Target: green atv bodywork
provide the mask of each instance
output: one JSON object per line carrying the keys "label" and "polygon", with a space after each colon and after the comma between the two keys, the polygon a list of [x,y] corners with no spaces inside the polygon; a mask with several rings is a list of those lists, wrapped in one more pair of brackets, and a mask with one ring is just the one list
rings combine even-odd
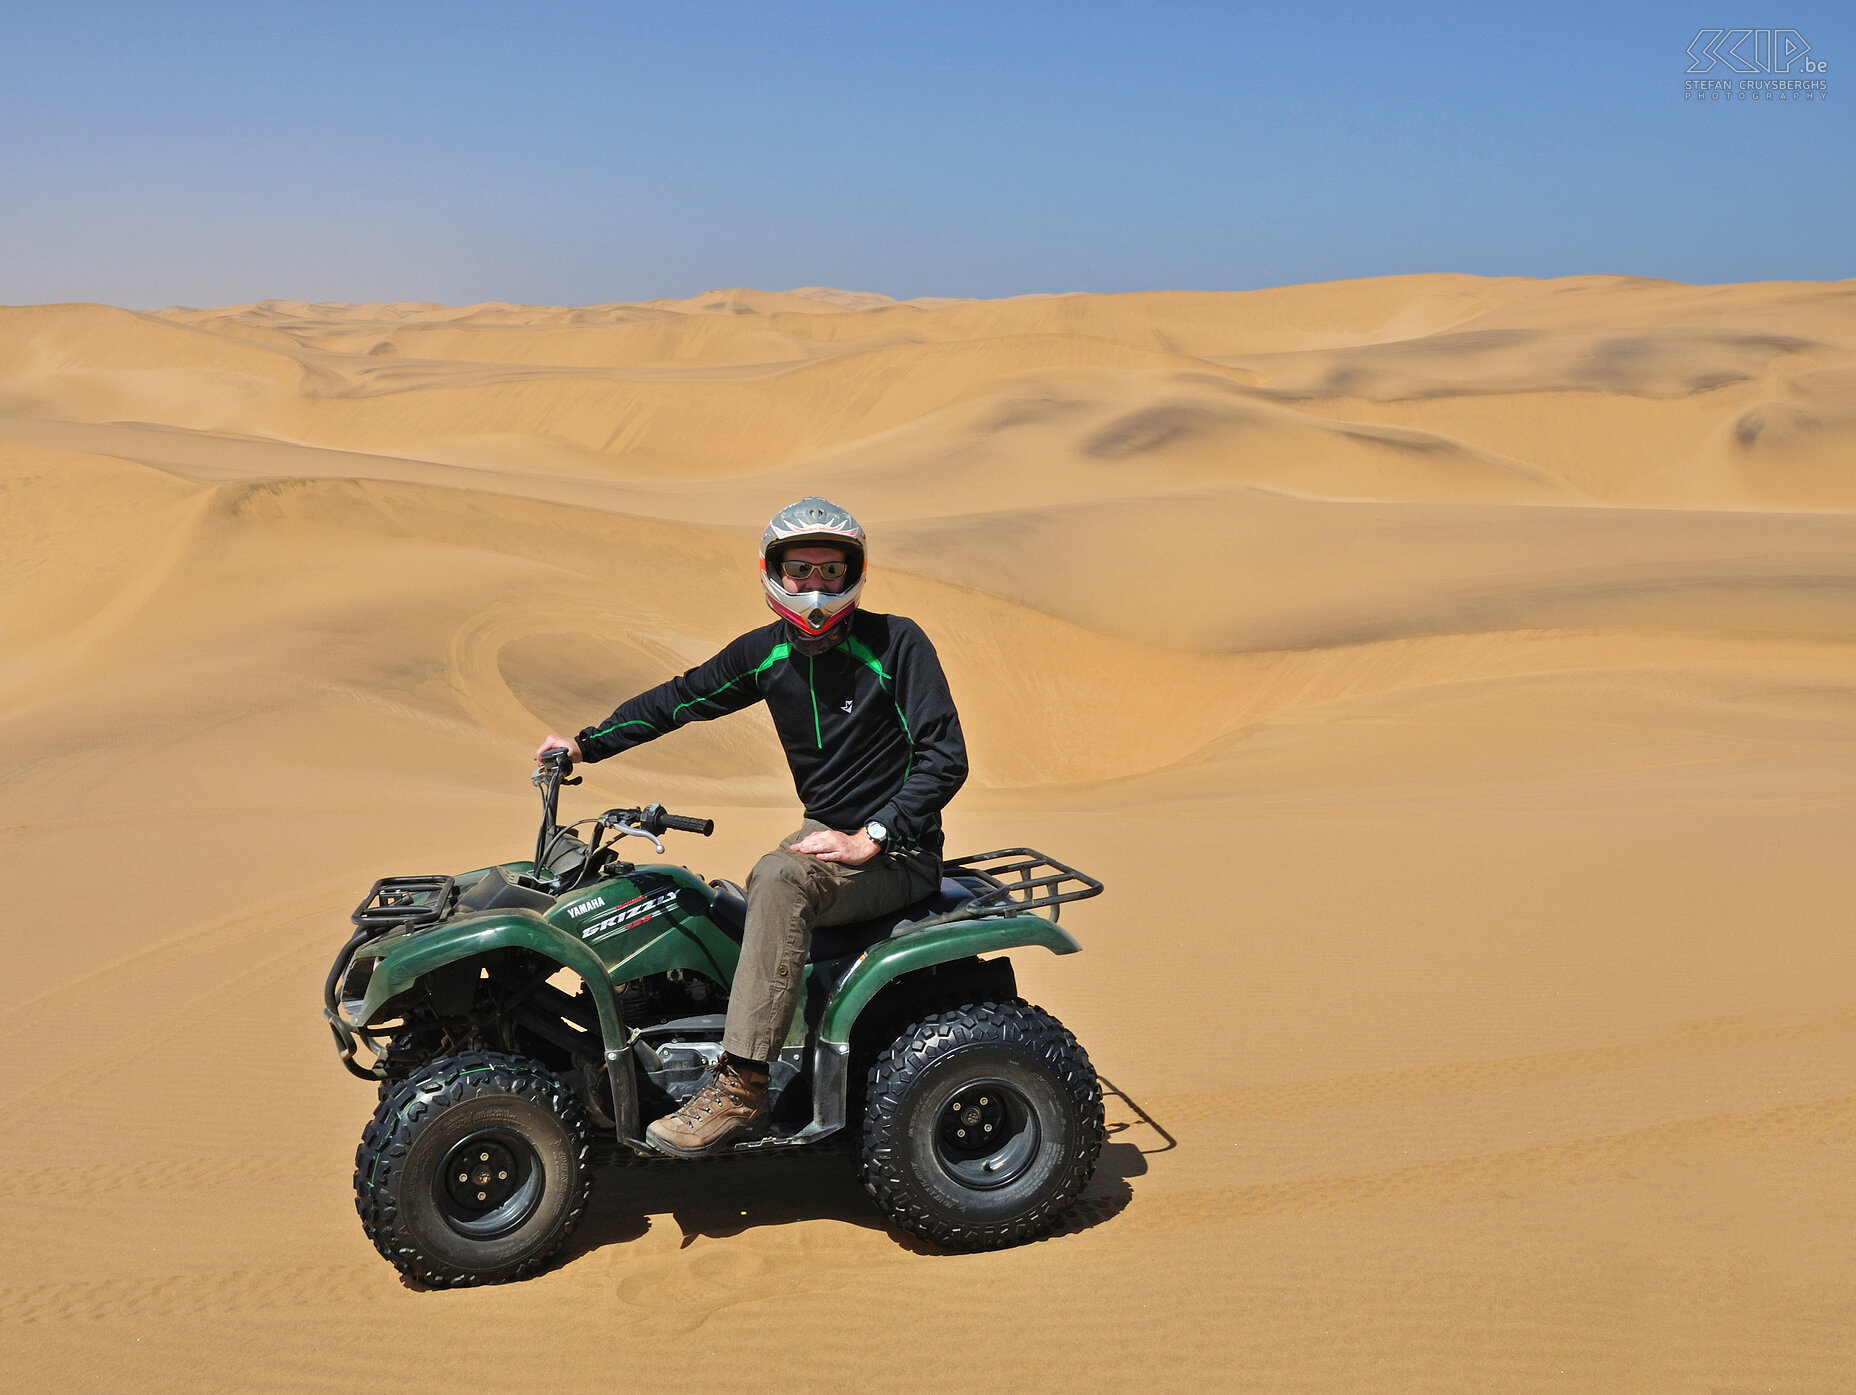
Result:
{"label": "green atv bodywork", "polygon": [[[449,878],[401,879],[426,884],[399,901],[413,922],[369,936],[364,925],[330,974],[326,1013],[345,1065],[363,1078],[391,1081],[419,1063],[394,1059],[391,1033],[417,1009],[437,1021],[469,1012],[481,985],[516,963],[524,967],[522,1021],[595,1075],[602,1062],[606,1099],[588,1099],[596,1119],[606,1114],[619,1142],[647,1155],[640,1115],[639,1032],[625,1022],[620,990],[654,976],[693,977],[724,992],[733,979],[740,946],[722,927],[718,903],[735,889],[708,885],[682,866],[608,864],[609,875],[553,897],[538,889],[533,862],[513,862]],[[1078,951],[1078,942],[1057,923],[995,896],[990,909],[970,908],[902,923],[852,956],[810,962],[805,967],[802,1005],[785,1046],[811,1081],[812,1117],[802,1129],[767,1139],[768,1145],[810,1143],[844,1127],[852,1034],[865,1011],[887,988],[894,997],[937,977],[980,976],[1012,993],[1010,961],[977,959],[1020,946],[1040,946],[1060,955]],[[584,985],[576,997],[540,983],[539,974],[570,970]],[[984,895],[999,884],[983,875],[963,879],[966,895]],[[356,1046],[365,1043],[377,1058],[370,1070],[356,1062]]]}
{"label": "green atv bodywork", "polygon": [[[641,1125],[683,1107],[720,1073],[728,998],[746,929],[746,894],[728,882],[704,883],[684,867],[621,861],[614,843],[639,836],[662,854],[665,831],[711,834],[713,822],[650,807],[609,810],[563,829],[555,816],[573,762],[559,750],[544,753],[532,778],[544,803],[534,856],[456,876],[389,877],[370,888],[323,985],[324,1011],[344,1067],[378,1086],[378,1101],[355,1158],[355,1204],[365,1232],[381,1255],[411,1278],[436,1288],[525,1278],[556,1255],[586,1207],[598,1134],[643,1157],[659,1157]],[[1051,1014],[1019,998],[1008,948],[1036,944],[1063,955],[1080,947],[1056,922],[1060,904],[1099,894],[1102,883],[1027,847],[944,861],[941,885],[915,904],[853,925],[815,927],[801,979],[801,1002],[786,1042],[771,1056],[763,1105],[725,1149],[736,1153],[808,1145],[843,1131],[854,1109],[863,1187],[893,1223],[935,1244],[970,1250],[1017,1243],[1047,1232],[1088,1184],[1105,1137],[1101,1084],[1080,1042]]]}

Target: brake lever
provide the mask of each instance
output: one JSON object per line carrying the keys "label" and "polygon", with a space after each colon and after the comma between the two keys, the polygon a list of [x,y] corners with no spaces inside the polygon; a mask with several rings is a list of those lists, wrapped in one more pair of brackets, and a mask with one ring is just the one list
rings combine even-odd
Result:
{"label": "brake lever", "polygon": [[607,825],[621,835],[626,835],[640,837],[650,841],[659,854],[665,853],[665,847],[658,837],[645,830],[634,825],[622,822]]}
{"label": "brake lever", "polygon": [[648,839],[660,854],[666,851],[658,836],[647,827],[631,822],[632,818],[642,819],[647,810],[627,809],[612,809],[599,816],[597,823],[613,831],[619,836],[634,836]]}

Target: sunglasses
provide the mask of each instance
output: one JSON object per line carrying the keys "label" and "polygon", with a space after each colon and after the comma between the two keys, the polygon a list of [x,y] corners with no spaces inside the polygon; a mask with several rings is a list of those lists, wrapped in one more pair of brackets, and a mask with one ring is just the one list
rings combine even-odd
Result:
{"label": "sunglasses", "polygon": [[829,581],[840,580],[848,573],[849,563],[845,561],[833,561],[818,563],[811,563],[794,560],[785,560],[780,563],[781,574],[790,579],[800,580],[815,572],[822,578]]}

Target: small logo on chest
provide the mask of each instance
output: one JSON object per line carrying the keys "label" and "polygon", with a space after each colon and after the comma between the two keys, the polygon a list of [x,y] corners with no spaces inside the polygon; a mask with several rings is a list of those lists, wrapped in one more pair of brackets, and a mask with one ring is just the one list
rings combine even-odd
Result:
{"label": "small logo on chest", "polygon": [[853,701],[850,699],[845,699],[841,705],[842,711],[848,714],[853,712]]}

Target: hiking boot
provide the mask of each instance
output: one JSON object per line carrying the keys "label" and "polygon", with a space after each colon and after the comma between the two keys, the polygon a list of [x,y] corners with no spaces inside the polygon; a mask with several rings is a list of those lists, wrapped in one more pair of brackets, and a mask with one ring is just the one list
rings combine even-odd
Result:
{"label": "hiking boot", "polygon": [[677,1111],[653,1122],[646,1131],[646,1140],[661,1152],[679,1158],[698,1158],[724,1150],[736,1143],[758,1137],[766,1132],[770,1118],[767,1072],[724,1054],[703,1086]]}

